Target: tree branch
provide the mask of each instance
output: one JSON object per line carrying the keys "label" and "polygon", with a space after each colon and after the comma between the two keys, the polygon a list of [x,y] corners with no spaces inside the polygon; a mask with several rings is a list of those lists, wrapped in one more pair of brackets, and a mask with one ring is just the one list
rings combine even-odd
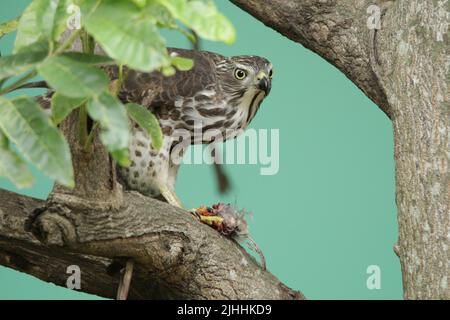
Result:
{"label": "tree branch", "polygon": [[78,265],[81,270],[81,291],[114,299],[119,283],[121,264],[125,262],[124,257],[133,258],[136,264],[129,295],[131,299],[301,299],[304,295],[288,288],[272,275],[262,270],[253,258],[238,245],[200,222],[188,213],[156,200],[148,198],[134,192],[124,192],[124,207],[116,210],[100,210],[75,206],[72,198],[68,201],[72,205],[42,201],[0,190],[0,264],[28,273],[46,281],[65,286],[68,275],[65,270],[71,265]]}
{"label": "tree branch", "polygon": [[386,95],[370,63],[370,53],[373,43],[373,34],[367,26],[367,7],[377,1],[371,0],[362,1],[346,0],[328,0],[324,1],[310,0],[295,1],[291,0],[230,0],[235,4],[268,26],[276,30],[290,39],[301,44],[321,56],[339,69],[352,81],[391,118],[393,113],[389,106]]}

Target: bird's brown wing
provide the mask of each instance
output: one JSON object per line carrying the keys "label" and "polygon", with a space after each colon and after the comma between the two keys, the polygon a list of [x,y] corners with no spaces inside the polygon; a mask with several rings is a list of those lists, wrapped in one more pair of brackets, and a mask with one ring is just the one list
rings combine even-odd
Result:
{"label": "bird's brown wing", "polygon": [[[192,97],[197,93],[209,87],[216,89],[215,65],[219,61],[225,59],[224,57],[214,53],[203,51],[198,51],[178,49],[169,49],[169,53],[194,60],[194,67],[188,71],[177,71],[175,75],[167,77],[158,72],[147,73],[124,69],[126,75],[126,79],[119,94],[119,98],[125,103],[131,102],[141,104],[146,107],[151,111],[159,118],[165,118],[169,116],[171,112],[175,107],[175,101],[180,97],[184,99]],[[117,79],[118,75],[118,66],[109,66],[105,68],[111,79]]]}

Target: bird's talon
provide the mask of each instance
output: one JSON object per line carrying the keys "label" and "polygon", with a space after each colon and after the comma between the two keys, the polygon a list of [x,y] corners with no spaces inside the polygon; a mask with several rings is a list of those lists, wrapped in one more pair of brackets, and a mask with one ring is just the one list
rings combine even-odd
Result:
{"label": "bird's talon", "polygon": [[224,219],[221,217],[216,215],[212,215],[208,210],[208,208],[203,206],[203,207],[198,208],[194,208],[190,210],[190,213],[194,215],[202,222],[211,226],[216,225],[220,225],[223,223]]}
{"label": "bird's talon", "polygon": [[180,200],[174,191],[165,185],[160,185],[159,188],[159,190],[162,195],[167,201],[170,204],[176,207],[183,209],[183,206]]}
{"label": "bird's talon", "polygon": [[191,208],[193,209],[188,210],[188,212],[200,220],[200,216],[197,212],[197,209],[195,208]]}

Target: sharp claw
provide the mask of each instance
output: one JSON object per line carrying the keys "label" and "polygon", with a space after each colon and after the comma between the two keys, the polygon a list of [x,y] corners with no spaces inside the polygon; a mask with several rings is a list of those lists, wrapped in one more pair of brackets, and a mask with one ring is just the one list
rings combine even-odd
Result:
{"label": "sharp claw", "polygon": [[196,208],[193,208],[188,211],[194,216],[200,220],[201,217],[198,213]]}

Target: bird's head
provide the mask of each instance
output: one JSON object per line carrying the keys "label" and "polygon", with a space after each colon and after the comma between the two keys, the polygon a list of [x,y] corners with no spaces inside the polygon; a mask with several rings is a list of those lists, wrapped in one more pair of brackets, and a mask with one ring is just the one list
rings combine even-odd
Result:
{"label": "bird's head", "polygon": [[223,91],[237,101],[247,96],[254,96],[263,92],[266,97],[270,92],[273,73],[272,65],[267,59],[256,56],[247,56],[234,56],[222,61],[217,65],[219,82]]}

